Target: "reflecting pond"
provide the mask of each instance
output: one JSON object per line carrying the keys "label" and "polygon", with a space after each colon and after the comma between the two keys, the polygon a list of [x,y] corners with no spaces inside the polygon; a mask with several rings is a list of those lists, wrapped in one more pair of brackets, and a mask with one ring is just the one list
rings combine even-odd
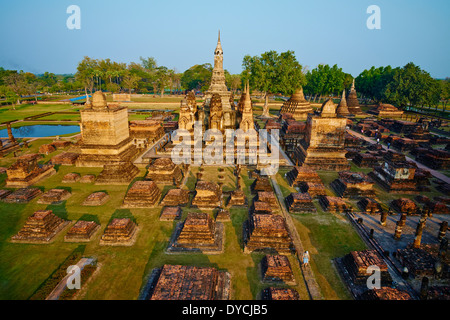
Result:
{"label": "reflecting pond", "polygon": [[[24,126],[15,128],[12,128],[12,133],[15,138],[36,137],[40,137],[55,136],[80,132],[80,127],[77,125],[32,125],[28,126]],[[8,138],[7,128],[0,130],[0,138]]]}

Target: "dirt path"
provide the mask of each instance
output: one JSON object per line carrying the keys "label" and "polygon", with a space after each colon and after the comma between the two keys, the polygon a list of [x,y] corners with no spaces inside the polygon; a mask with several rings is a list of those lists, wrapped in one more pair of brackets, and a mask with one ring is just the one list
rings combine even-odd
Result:
{"label": "dirt path", "polygon": [[306,266],[301,263],[301,257],[298,255],[302,255],[304,251],[299,235],[295,226],[292,218],[285,207],[284,200],[281,190],[278,184],[273,176],[271,176],[271,180],[280,205],[282,214],[285,219],[289,234],[290,234],[297,254],[297,260],[299,263],[305,283],[311,299],[314,300],[323,300],[323,297],[321,293],[320,289],[310,265]]}

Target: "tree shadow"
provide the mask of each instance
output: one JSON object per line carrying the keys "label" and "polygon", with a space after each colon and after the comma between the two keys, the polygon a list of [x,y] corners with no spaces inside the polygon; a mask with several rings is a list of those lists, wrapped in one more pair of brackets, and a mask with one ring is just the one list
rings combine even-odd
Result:
{"label": "tree shadow", "polygon": [[136,219],[133,215],[129,209],[116,209],[116,210],[112,215],[109,221],[108,220],[108,225],[114,219],[121,219],[128,218],[135,223],[136,223]]}
{"label": "tree shadow", "polygon": [[80,221],[93,221],[100,225],[100,221],[97,215],[91,214],[84,214],[77,220]]}
{"label": "tree shadow", "polygon": [[65,220],[68,220],[68,214],[66,206],[67,200],[65,200],[58,204],[51,204],[47,206],[45,210],[52,210],[53,214]]}

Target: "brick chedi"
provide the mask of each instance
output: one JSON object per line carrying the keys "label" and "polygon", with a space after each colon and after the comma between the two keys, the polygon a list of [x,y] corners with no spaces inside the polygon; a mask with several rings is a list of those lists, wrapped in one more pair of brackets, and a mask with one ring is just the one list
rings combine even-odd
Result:
{"label": "brick chedi", "polygon": [[350,206],[346,204],[346,203],[343,199],[339,197],[327,196],[323,196],[319,198],[319,202],[324,210],[329,212],[336,213],[342,213],[351,208],[350,207]]}
{"label": "brick chedi", "polygon": [[247,203],[247,199],[243,190],[238,189],[231,192],[230,199],[228,203],[229,206],[245,206]]}
{"label": "brick chedi", "polygon": [[404,301],[409,300],[413,300],[413,299],[410,294],[406,291],[400,290],[396,288],[393,288],[385,286],[387,287],[382,287],[378,289],[376,288],[369,290],[364,294],[366,300],[372,300],[377,301],[381,300],[394,301],[399,300]]}
{"label": "brick chedi", "polygon": [[10,239],[14,241],[33,242],[48,242],[70,222],[65,220],[58,217],[52,213],[52,210],[44,210],[42,211],[36,211],[33,215],[28,218],[23,227],[16,235]]}
{"label": "brick chedi", "polygon": [[354,79],[350,90],[347,96],[346,100],[348,109],[350,113],[351,114],[356,115],[361,114],[363,113],[361,109],[358,101],[357,94],[355,87],[355,82]]}
{"label": "brick chedi", "polygon": [[[384,189],[389,192],[400,193],[414,193],[418,192],[417,185],[415,180],[415,176],[416,166],[410,162],[404,161],[390,160],[386,160],[383,165],[379,167],[375,167],[373,171],[368,174],[378,184]],[[389,155],[390,153],[386,154]]]}
{"label": "brick chedi", "polygon": [[341,99],[336,110],[337,115],[344,116],[346,116],[350,114],[350,112],[348,108],[345,96],[345,90],[344,88]]}
{"label": "brick chedi", "polygon": [[215,222],[207,213],[195,212],[189,212],[184,222],[180,223],[174,233],[174,238],[169,245],[168,252],[195,252],[199,251],[206,254],[215,254],[223,252],[223,224],[220,222]]}
{"label": "brick chedi", "polygon": [[100,225],[94,221],[87,221],[79,220],[71,227],[63,239],[68,242],[83,242],[90,241],[95,233],[100,229]]}
{"label": "brick chedi", "polygon": [[288,257],[284,255],[265,255],[261,262],[261,267],[263,275],[263,281],[268,282],[283,282],[287,284],[295,284],[295,280]]}
{"label": "brick chedi", "polygon": [[286,203],[287,206],[290,213],[317,213],[317,211],[315,205],[313,204],[311,196],[307,193],[302,193],[298,192],[300,193],[292,193],[285,199]]}
{"label": "brick chedi", "polygon": [[265,300],[300,300],[300,298],[299,294],[295,289],[289,288],[284,288],[270,287],[265,289],[264,289],[262,293],[262,299]]}
{"label": "brick chedi", "polygon": [[122,207],[127,208],[146,208],[155,206],[158,203],[161,196],[161,190],[159,189],[154,181],[136,181],[128,191],[124,199]]}
{"label": "brick chedi", "polygon": [[68,173],[63,176],[62,183],[75,183],[79,181],[81,177],[80,178],[80,174],[76,173]]}
{"label": "brick chedi", "polygon": [[371,110],[367,112],[375,115],[379,117],[390,117],[390,118],[394,117],[398,117],[402,116],[404,112],[401,110],[390,104],[386,104],[381,102],[379,102],[377,106],[372,110]]}
{"label": "brick chedi", "polygon": [[11,193],[10,193],[4,197],[3,201],[9,203],[27,203],[39,195],[43,193],[42,192],[39,188],[33,188],[30,187],[26,188],[22,188],[18,189]]}
{"label": "brick chedi", "polygon": [[293,247],[292,245],[292,241],[286,227],[286,223],[283,217],[279,215],[267,214],[255,214],[250,216],[245,246],[243,251],[247,253],[257,250],[271,249],[275,250],[279,253],[290,253]]}
{"label": "brick chedi", "polygon": [[308,113],[313,113],[313,111],[310,102],[304,98],[303,89],[301,86],[300,88],[296,90],[289,100],[285,101],[281,107],[280,114],[291,114],[295,120],[306,120]]}
{"label": "brick chedi", "polygon": [[100,245],[131,245],[137,233],[137,227],[135,223],[129,218],[115,218],[109,223],[104,232],[102,236],[100,241]]}
{"label": "brick chedi", "polygon": [[214,220],[206,213],[190,212],[184,222],[181,232],[178,237],[177,242],[180,244],[187,246],[195,246],[203,244],[213,244],[215,240],[215,230],[216,226]]}
{"label": "brick chedi", "polygon": [[164,207],[161,212],[159,220],[162,221],[173,221],[179,219],[180,219],[182,212],[180,207],[176,206],[174,207]]}
{"label": "brick chedi", "polygon": [[381,214],[383,211],[381,204],[374,199],[369,197],[364,197],[360,200],[359,200],[357,204],[360,209],[367,214]]}
{"label": "brick chedi", "polygon": [[418,214],[419,212],[419,208],[416,203],[412,200],[407,198],[400,198],[393,200],[391,203],[391,207],[396,211],[400,213],[414,214]]}
{"label": "brick chedi", "polygon": [[192,205],[199,208],[212,209],[220,206],[221,202],[222,193],[220,187],[216,183],[205,181],[198,181],[196,185],[196,190],[195,188],[196,193],[192,201]]}
{"label": "brick chedi", "polygon": [[379,165],[379,158],[376,156],[370,153],[358,153],[353,157],[353,161],[358,167],[365,168],[372,168]]}
{"label": "brick chedi", "polygon": [[307,166],[294,166],[293,169],[286,174],[286,177],[290,185],[294,187],[299,185],[302,182],[308,182],[321,183],[321,180],[319,176],[315,170]]}
{"label": "brick chedi", "polygon": [[102,205],[108,201],[110,197],[107,193],[103,192],[95,192],[91,194],[84,200],[84,201],[82,205],[87,206],[98,206]]}
{"label": "brick chedi", "polygon": [[161,206],[181,206],[185,205],[189,203],[189,190],[179,189],[170,189],[165,196],[161,203]]}
{"label": "brick chedi", "polygon": [[336,114],[336,106],[330,98],[322,106],[320,116],[309,114],[306,121],[307,127],[305,137],[297,147],[294,152],[294,159],[297,165],[307,165],[316,170],[327,170],[338,171],[351,169],[345,156],[346,152],[345,147],[345,136],[347,121],[346,117],[338,117]]}
{"label": "brick chedi", "polygon": [[272,212],[272,208],[270,204],[266,202],[258,201],[254,201],[252,207],[252,213],[255,214],[271,214]]}
{"label": "brick chedi", "polygon": [[130,122],[130,126],[129,126],[131,138],[134,140],[134,144],[140,147],[146,147],[152,143],[156,142],[159,139],[165,134],[161,121],[149,120],[135,120]]}
{"label": "brick chedi", "polygon": [[135,158],[138,152],[129,134],[128,115],[128,107],[108,106],[105,95],[102,92],[98,91],[93,94],[92,104],[88,104],[85,108],[80,111],[81,117],[80,127],[82,136],[80,145],[81,153],[76,162],[76,165],[82,167],[105,167],[96,181],[100,184],[127,184],[135,177],[139,174],[139,169],[133,165],[131,161]]}
{"label": "brick chedi", "polygon": [[360,285],[366,285],[368,277],[372,275],[373,271],[368,272],[368,268],[372,266],[376,266],[380,268],[381,284],[387,286],[388,286],[392,283],[392,279],[388,271],[388,268],[386,263],[377,251],[373,250],[365,250],[361,251],[352,251],[344,257],[343,262],[346,269],[349,274],[351,279],[355,284]]}
{"label": "brick chedi", "polygon": [[55,151],[56,150],[54,146],[51,144],[44,144],[39,147],[39,153],[41,154],[45,154],[47,155]]}
{"label": "brick chedi", "polygon": [[375,192],[373,188],[374,183],[369,177],[369,176],[361,172],[341,171],[343,172],[339,172],[339,178],[333,181],[330,185],[339,197],[343,197],[356,198],[362,196],[374,196]]}
{"label": "brick chedi", "polygon": [[56,173],[53,165],[38,165],[38,158],[40,158],[40,155],[31,155],[27,157],[20,158],[12,165],[7,169],[6,187],[21,188],[28,187],[41,180]]}
{"label": "brick chedi", "polygon": [[105,95],[102,92],[98,91],[93,94],[92,100],[92,104],[87,104],[85,108],[80,111],[81,117],[81,121],[80,125],[82,138],[80,148],[82,153],[77,160],[77,166],[88,167],[103,167],[104,164],[114,162],[132,161],[138,151],[133,144],[129,133],[128,116],[128,107],[108,106]]}
{"label": "brick chedi", "polygon": [[151,294],[150,300],[228,300],[230,297],[230,277],[229,273],[210,267],[202,267],[175,265],[164,265],[161,269],[159,276],[155,281],[152,286],[154,288]]}
{"label": "brick chedi", "polygon": [[305,193],[309,193],[309,194],[312,198],[316,198],[321,196],[326,195],[326,190],[324,185],[321,181],[319,182],[303,182],[299,185],[301,192]]}
{"label": "brick chedi", "polygon": [[252,192],[256,193],[257,192],[261,191],[272,192],[273,190],[269,180],[268,177],[262,176],[257,176],[254,182],[252,183],[251,188]]}
{"label": "brick chedi", "polygon": [[71,195],[71,194],[68,190],[62,189],[50,189],[42,195],[40,199],[39,198],[38,203],[45,204],[57,204],[62,202],[63,201],[68,199]]}
{"label": "brick chedi", "polygon": [[182,172],[180,168],[176,165],[173,162],[170,158],[160,158],[155,160],[153,164],[149,166],[148,171],[146,178],[154,181],[159,184],[178,185],[182,178]]}
{"label": "brick chedi", "polygon": [[268,191],[259,191],[257,194],[257,200],[259,201],[268,203],[272,209],[278,209],[278,202],[274,192],[272,191],[266,192]]}
{"label": "brick chedi", "polygon": [[51,158],[50,162],[53,164],[65,165],[69,166],[71,165],[75,165],[77,160],[79,156],[79,153],[69,152],[63,152]]}

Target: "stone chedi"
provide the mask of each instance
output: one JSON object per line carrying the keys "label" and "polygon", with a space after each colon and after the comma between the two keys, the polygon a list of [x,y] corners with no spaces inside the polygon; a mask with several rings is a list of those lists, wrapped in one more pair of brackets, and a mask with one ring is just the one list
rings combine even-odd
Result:
{"label": "stone chedi", "polygon": [[100,245],[131,245],[137,233],[137,227],[135,223],[129,218],[115,218],[109,223],[104,232],[102,236],[100,241]]}
{"label": "stone chedi", "polygon": [[146,178],[155,182],[159,184],[178,185],[183,177],[181,169],[175,164],[173,162],[170,158],[157,158],[153,164],[149,166],[148,171]]}
{"label": "stone chedi", "polygon": [[230,206],[245,206],[247,203],[247,199],[243,190],[238,189],[233,191],[232,190],[228,204]]}
{"label": "stone chedi", "polygon": [[279,253],[290,253],[293,248],[291,239],[288,231],[287,230],[285,221],[283,217],[279,215],[269,214],[255,214],[250,216],[246,239],[244,248],[244,252],[249,253],[256,250],[270,249],[275,250]]}
{"label": "stone chedi", "polygon": [[222,192],[220,188],[216,183],[205,181],[198,181],[196,185],[196,193],[192,201],[192,205],[199,208],[212,209],[220,206],[221,202]]}
{"label": "stone chedi", "polygon": [[267,255],[262,259],[261,264],[263,276],[263,281],[268,282],[282,282],[288,284],[295,284],[295,281],[291,267],[288,257],[284,255]]}
{"label": "stone chedi", "polygon": [[339,174],[339,178],[333,181],[330,185],[338,196],[342,197],[357,198],[361,196],[368,196],[370,197],[375,195],[375,192],[373,188],[374,184],[372,180],[369,176],[361,172],[342,171],[337,174]]}
{"label": "stone chedi", "polygon": [[230,297],[230,274],[224,271],[218,271],[217,269],[209,267],[202,267],[175,265],[164,265],[159,273],[159,277],[155,279],[152,287],[154,288],[151,294],[150,300],[228,300]]}
{"label": "stone chedi", "polygon": [[45,204],[57,204],[62,202],[63,201],[68,199],[71,195],[71,194],[68,190],[62,189],[50,189],[42,195],[40,199],[39,198],[38,203]]}
{"label": "stone chedi", "polygon": [[255,214],[271,214],[272,212],[272,208],[269,203],[260,201],[254,201],[252,207],[252,213]]}
{"label": "stone chedi", "polygon": [[287,206],[290,213],[317,213],[316,207],[314,205],[312,201],[312,199],[309,193],[291,193],[285,200]]}
{"label": "stone chedi", "polygon": [[236,124],[236,112],[233,107],[230,103],[231,92],[228,91],[225,80],[225,75],[223,67],[223,50],[221,45],[220,36],[220,31],[216,48],[214,52],[214,67],[212,72],[211,83],[209,88],[205,96],[205,110],[209,110],[211,112],[210,108],[213,95],[216,94],[220,97],[221,105],[222,129],[234,129]]}
{"label": "stone chedi", "polygon": [[219,94],[217,93],[213,93],[213,94],[210,101],[210,109],[208,123],[208,128],[212,130],[218,130],[222,132],[224,132],[224,122],[222,104],[222,100]]}
{"label": "stone chedi", "polygon": [[391,206],[395,211],[396,211],[400,213],[414,214],[418,214],[419,212],[419,206],[412,200],[404,197],[393,200],[392,199]]}
{"label": "stone chedi", "polygon": [[30,186],[46,177],[50,176],[56,173],[53,165],[38,165],[38,159],[41,155],[34,154],[17,159],[15,163],[8,168],[7,171],[6,187],[21,188]]}
{"label": "stone chedi", "polygon": [[119,183],[124,184],[128,183],[139,173],[139,169],[131,163],[138,151],[133,143],[132,138],[130,137],[128,121],[128,107],[108,106],[105,95],[102,92],[98,91],[93,94],[92,104],[87,104],[85,108],[80,111],[81,117],[81,123],[80,125],[82,137],[80,147],[81,153],[76,162],[76,166],[87,167],[104,167],[104,169],[97,179],[97,183]]}
{"label": "stone chedi", "polygon": [[344,88],[341,99],[336,110],[337,115],[344,116],[346,116],[350,114],[350,112],[349,112],[345,96],[345,90]]}
{"label": "stone chedi", "polygon": [[99,229],[100,225],[94,221],[87,221],[79,220],[71,227],[63,239],[68,242],[86,242],[91,240],[94,235]]}
{"label": "stone chedi", "polygon": [[294,120],[305,120],[309,113],[313,113],[313,110],[310,104],[310,102],[305,99],[302,86],[296,90],[289,100],[285,101],[281,107],[280,114],[291,114]]}
{"label": "stone chedi", "polygon": [[346,118],[337,117],[336,112],[336,106],[330,98],[322,106],[320,116],[309,114],[307,120],[307,131],[304,138],[294,152],[294,158],[298,164],[307,165],[313,169],[328,170],[332,170],[337,171],[350,169],[350,166],[345,156],[346,152],[344,145],[345,144]]}
{"label": "stone chedi", "polygon": [[355,89],[355,80],[353,80],[351,88],[347,96],[347,98],[346,100],[349,113],[355,115],[363,113],[360,107],[357,96],[357,93]]}
{"label": "stone chedi", "polygon": [[159,139],[165,134],[163,126],[161,121],[151,120],[135,120],[130,122],[129,129],[131,138],[133,139],[133,143],[139,148],[145,148]]}
{"label": "stone chedi", "polygon": [[127,208],[147,208],[155,206],[158,203],[161,196],[161,190],[159,189],[154,181],[136,181],[128,191],[124,199],[122,207]]}
{"label": "stone chedi", "polygon": [[72,172],[64,175],[63,178],[61,182],[64,183],[74,183],[78,182],[81,178],[80,174]]}
{"label": "stone chedi", "polygon": [[10,239],[14,241],[33,242],[48,242],[70,222],[60,218],[53,214],[52,210],[44,210],[42,211],[36,211],[33,215],[28,218],[23,227],[16,235]]}
{"label": "stone chedi", "polygon": [[162,202],[161,203],[162,206],[169,206],[167,207],[174,206],[181,206],[185,205],[189,203],[189,190],[177,189],[170,189],[165,196]]}

